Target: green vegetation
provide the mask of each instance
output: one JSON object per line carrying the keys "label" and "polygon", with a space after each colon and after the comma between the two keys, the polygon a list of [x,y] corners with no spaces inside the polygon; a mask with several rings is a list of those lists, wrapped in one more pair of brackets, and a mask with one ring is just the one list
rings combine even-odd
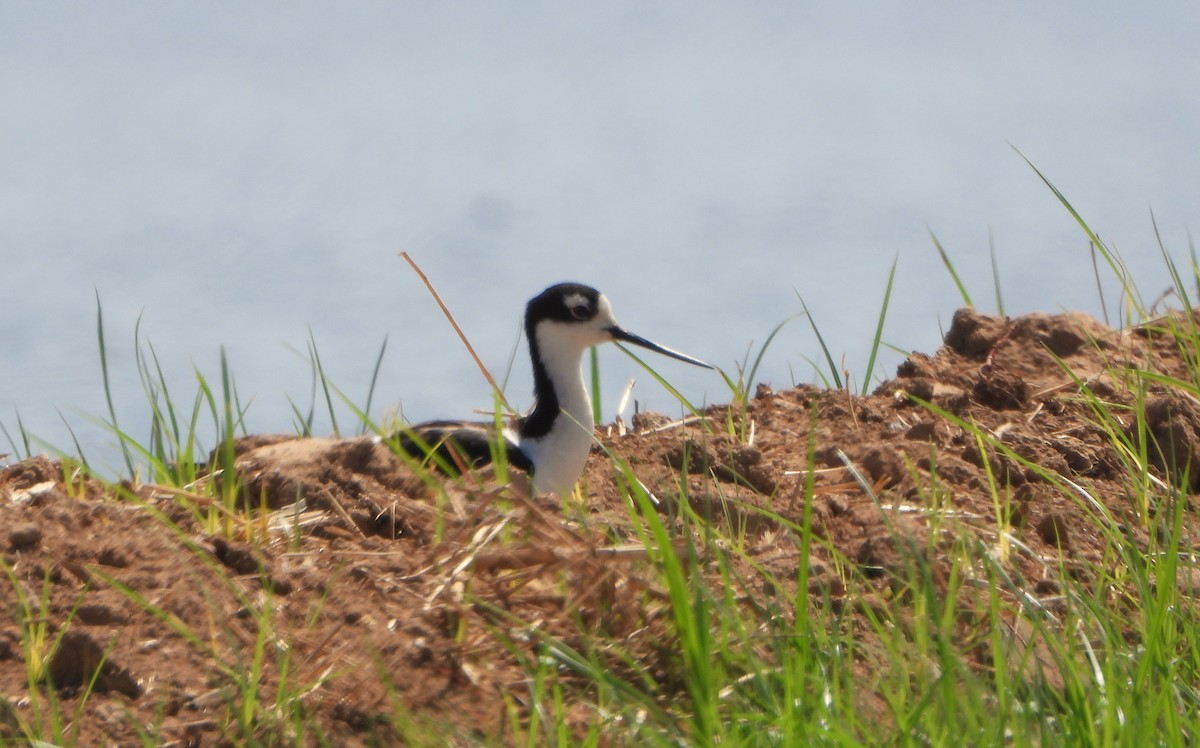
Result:
{"label": "green vegetation", "polygon": [[[682,470],[673,495],[651,496],[629,461],[613,456],[610,466],[627,514],[597,518],[565,502],[562,521],[583,526],[579,533],[640,546],[639,588],[570,621],[571,631],[521,619],[468,583],[459,591],[461,608],[486,612],[490,640],[525,671],[522,693],[505,693],[505,725],[501,733],[446,731],[403,700],[397,674],[379,666],[387,737],[415,744],[792,746],[797,745],[1193,745],[1200,736],[1200,604],[1182,591],[1195,568],[1188,521],[1190,465],[1179,465],[1173,482],[1159,479],[1154,455],[1170,451],[1150,434],[1144,410],[1149,390],[1170,390],[1200,400],[1200,329],[1191,316],[1160,321],[1152,329],[1191,362],[1191,378],[1168,377],[1145,362],[1113,362],[1109,375],[1137,394],[1133,408],[1121,407],[1064,367],[1122,463],[1125,497],[1139,526],[1127,527],[1085,487],[1022,456],[992,431],[927,401],[918,405],[965,433],[983,458],[985,496],[993,510],[988,529],[961,521],[938,473],[936,453],[924,473],[909,465],[930,531],[917,540],[894,523],[889,501],[848,459],[846,468],[883,516],[900,557],[883,592],[872,566],[851,558],[814,528],[819,423],[815,407],[794,452],[805,455],[795,514],[787,515],[772,502],[705,509]],[[238,601],[250,639],[213,603],[211,630],[190,630],[175,614],[110,575],[94,577],[137,609],[168,625],[188,647],[218,664],[212,709],[227,742],[248,745],[312,745],[327,742],[308,695],[348,674],[333,652],[314,661],[299,661],[291,644],[311,632],[278,619],[280,606],[265,571],[254,572],[255,593],[173,520],[125,486],[110,490],[147,511],[192,553],[196,567]],[[98,334],[110,432],[119,439],[129,478],[160,485],[214,538],[244,542],[260,560],[271,545],[271,522],[302,507],[268,511],[248,495],[234,468],[234,439],[244,432],[245,412],[224,354],[215,384],[196,371],[195,394],[182,399],[166,381],[152,346],[138,336],[137,365],[152,419],[144,442],[118,424],[112,400],[102,312],[97,305]],[[7,611],[19,624],[19,648],[35,703],[28,718],[0,699],[0,734],[12,741],[72,745],[91,684],[68,705],[50,684],[47,665],[73,617],[53,631],[47,625],[49,570],[37,592],[4,563]],[[1041,561],[1059,587],[1052,604],[1029,594],[1028,580],[1015,579],[1008,560],[1023,551],[1013,533],[1015,502],[1000,465],[1030,470],[1087,516],[1104,544],[1097,559]],[[756,370],[787,319],[771,331],[755,356],[724,376],[734,398],[722,427],[702,434],[743,444],[753,439],[749,407]],[[315,403],[322,400],[333,421],[336,402],[349,404],[363,432],[384,433],[369,419],[379,362],[361,410],[326,378],[314,340],[309,343],[314,405],[294,408],[297,434],[311,435]],[[1116,251],[1106,246],[1047,179],[1121,289],[1117,317],[1126,325],[1153,318]],[[786,574],[764,563],[744,525],[767,520],[776,541],[794,558]],[[438,543],[452,499],[430,465],[406,460],[435,497]],[[861,392],[870,390],[896,268],[892,263]],[[632,634],[612,636],[604,627],[620,614],[656,630],[657,650]],[[1164,249],[1177,298],[1191,306],[1188,282],[1200,281],[1195,261],[1182,273]],[[828,384],[849,390],[804,301],[800,302],[826,359]],[[935,247],[966,305],[972,300],[947,251],[935,237]],[[653,369],[638,360],[689,414],[702,413]],[[16,436],[4,432],[15,453],[29,455],[29,438],[18,420]],[[575,583],[569,566],[558,570],[551,589],[562,592]],[[157,724],[142,724],[144,744],[158,744]],[[289,548],[298,548],[300,525],[291,523]],[[817,556],[830,570],[813,584]],[[719,495],[727,485],[710,481],[705,490]],[[497,419],[506,405],[497,390]],[[468,622],[455,623],[465,642]],[[206,451],[201,434],[216,440]],[[600,370],[592,359],[593,387]]]}

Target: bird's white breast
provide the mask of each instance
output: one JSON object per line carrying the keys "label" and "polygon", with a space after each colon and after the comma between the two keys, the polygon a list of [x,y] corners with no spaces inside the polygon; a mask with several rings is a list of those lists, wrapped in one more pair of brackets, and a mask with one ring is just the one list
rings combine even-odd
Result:
{"label": "bird's white breast", "polygon": [[581,367],[582,352],[596,340],[579,334],[578,327],[552,322],[543,322],[536,331],[542,361],[553,385],[560,409],[549,432],[542,437],[521,439],[519,446],[534,464],[533,482],[537,491],[554,493],[570,491],[584,470],[594,438],[594,421],[590,399],[583,378]]}
{"label": "bird's white breast", "polygon": [[564,413],[560,413],[554,428],[543,438],[522,440],[519,445],[534,464],[533,482],[537,493],[559,493],[571,491],[585,468],[593,440],[593,424],[590,415],[583,424],[572,421]]}

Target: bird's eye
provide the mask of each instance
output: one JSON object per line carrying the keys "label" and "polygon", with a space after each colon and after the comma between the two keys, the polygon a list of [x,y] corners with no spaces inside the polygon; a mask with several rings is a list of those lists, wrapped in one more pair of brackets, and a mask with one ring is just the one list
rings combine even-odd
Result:
{"label": "bird's eye", "polygon": [[578,320],[585,320],[589,318],[590,314],[590,307],[585,304],[578,304],[570,307],[571,314]]}

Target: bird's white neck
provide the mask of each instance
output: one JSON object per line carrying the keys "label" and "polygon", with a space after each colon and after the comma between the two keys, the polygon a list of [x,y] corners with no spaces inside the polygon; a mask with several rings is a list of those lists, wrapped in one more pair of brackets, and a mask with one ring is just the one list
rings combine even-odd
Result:
{"label": "bird's white neck", "polygon": [[[527,422],[544,428],[523,429],[518,444],[534,464],[534,485],[539,492],[562,492],[571,490],[585,467],[592,444],[595,425],[590,398],[583,378],[581,366],[582,356],[590,342],[577,336],[569,325],[544,321],[535,331],[535,340],[530,341],[535,373],[535,387],[538,401],[533,412]],[[554,408],[553,412],[546,412],[545,408]]]}

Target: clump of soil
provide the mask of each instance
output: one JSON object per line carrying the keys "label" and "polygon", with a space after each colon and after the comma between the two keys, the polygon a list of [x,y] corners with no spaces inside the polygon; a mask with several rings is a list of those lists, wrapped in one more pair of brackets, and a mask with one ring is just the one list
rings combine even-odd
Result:
{"label": "clump of soil", "polygon": [[[609,457],[595,450],[584,483],[585,503],[564,508],[558,499],[513,495],[486,478],[452,483],[443,499],[389,451],[369,439],[309,439],[258,435],[237,443],[237,478],[250,511],[228,510],[198,492],[146,484],[102,485],[57,462],[35,457],[0,470],[0,553],[25,594],[21,603],[11,583],[0,583],[0,598],[9,614],[0,624],[0,736],[15,736],[17,720],[35,721],[19,618],[42,624],[58,644],[35,690],[53,693],[70,714],[83,697],[80,744],[135,743],[148,724],[163,744],[206,745],[239,731],[228,715],[253,687],[264,705],[285,697],[314,718],[334,745],[389,740],[397,707],[434,734],[504,738],[511,706],[530,687],[518,652],[532,656],[542,636],[582,646],[580,628],[613,638],[670,687],[670,612],[655,600],[656,575],[640,551]],[[1122,460],[1082,392],[1119,406],[1135,403],[1123,371],[1140,367],[1187,379],[1187,365],[1176,346],[1150,327],[1118,332],[1084,315],[1035,315],[1009,320],[961,310],[937,355],[914,354],[870,396],[803,387],[778,392],[762,385],[745,409],[754,442],[728,436],[725,423],[745,424],[741,406],[709,408],[710,426],[640,416],[631,432],[605,427],[600,437],[658,499],[665,516],[681,494],[710,522],[747,534],[757,568],[741,569],[747,579],[773,578],[749,596],[797,592],[766,587],[794,582],[798,563],[809,563],[809,595],[832,597],[840,609],[903,616],[869,592],[851,601],[826,547],[804,560],[787,522],[803,522],[811,449],[818,465],[811,515],[814,531],[884,592],[919,551],[937,574],[945,570],[924,511],[936,497],[966,523],[994,531],[993,481],[1012,493],[1012,534],[1029,552],[1009,556],[1010,571],[1034,597],[1059,591],[1054,574],[1074,561],[1099,563],[1104,543],[1086,506],[1056,490],[1046,477],[1055,473],[1089,488],[1115,518],[1136,525],[1121,485]],[[1145,424],[1122,423],[1130,443],[1145,441],[1162,478],[1200,492],[1200,405],[1162,387],[1149,395]],[[977,439],[953,419],[981,425],[1022,461]],[[265,711],[254,715],[255,730],[287,732],[284,717]],[[255,683],[247,682],[256,650],[270,652]],[[310,684],[305,693],[279,693],[293,683]],[[1040,562],[1037,555],[1067,559],[1064,566]]]}

